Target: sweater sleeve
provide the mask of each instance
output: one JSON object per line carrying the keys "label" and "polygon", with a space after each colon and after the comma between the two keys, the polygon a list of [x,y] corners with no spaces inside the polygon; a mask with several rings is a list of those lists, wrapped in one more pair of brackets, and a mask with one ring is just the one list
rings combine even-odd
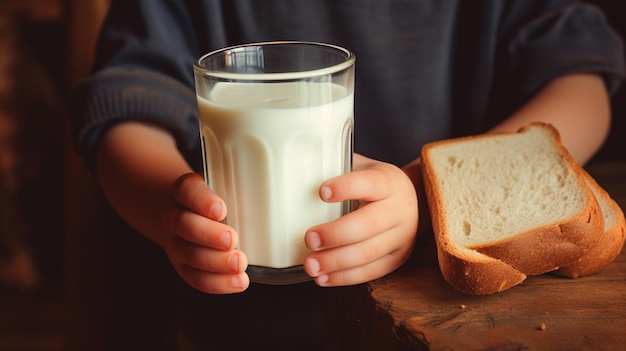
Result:
{"label": "sweater sleeve", "polygon": [[113,123],[123,120],[137,120],[162,126],[172,132],[182,153],[188,158],[196,154],[199,146],[196,99],[193,86],[193,62],[198,51],[192,19],[188,8],[180,1],[122,0],[113,2],[100,34],[93,74],[74,89],[70,98],[70,111],[73,136],[76,148],[91,170],[95,172],[97,145],[102,133]]}
{"label": "sweater sleeve", "polygon": [[[547,1],[542,13],[528,21],[522,21],[523,25],[515,29],[506,47],[508,60],[507,64],[510,76],[522,95],[532,94],[543,85],[556,77],[570,73],[597,73],[603,77],[610,93],[616,92],[624,76],[624,56],[622,39],[608,25],[604,14],[596,7],[583,3],[560,1]],[[550,8],[550,3],[560,5]]]}

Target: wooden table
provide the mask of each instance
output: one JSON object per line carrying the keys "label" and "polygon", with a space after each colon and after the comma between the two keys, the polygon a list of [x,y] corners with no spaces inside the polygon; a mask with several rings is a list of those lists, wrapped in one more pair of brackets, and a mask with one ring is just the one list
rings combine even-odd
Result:
{"label": "wooden table", "polygon": [[[432,236],[418,238],[418,248],[414,259],[399,270],[379,280],[353,287],[329,289],[327,305],[330,310],[327,332],[328,350],[464,350],[626,350],[626,248],[615,261],[602,271],[592,276],[576,279],[564,278],[550,274],[529,277],[520,285],[500,293],[486,296],[473,296],[457,292],[444,281],[437,265],[436,250]],[[589,166],[588,170],[622,207],[626,210],[626,162],[612,162]]]}

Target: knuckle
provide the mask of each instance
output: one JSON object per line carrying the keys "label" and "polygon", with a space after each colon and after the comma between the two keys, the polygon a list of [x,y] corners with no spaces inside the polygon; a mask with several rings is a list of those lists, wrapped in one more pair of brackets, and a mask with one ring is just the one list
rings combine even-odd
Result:
{"label": "knuckle", "polygon": [[373,261],[377,259],[378,257],[378,251],[377,246],[373,245],[364,244],[361,251],[361,255],[362,261],[368,263]]}
{"label": "knuckle", "polygon": [[361,276],[359,280],[363,282],[370,281],[375,279],[378,278],[378,275],[376,270],[367,268],[364,268],[361,272]]}
{"label": "knuckle", "polygon": [[170,193],[173,198],[177,201],[179,201],[185,197],[185,194],[189,193],[193,194],[193,187],[195,183],[200,180],[201,176],[195,173],[186,173],[175,180],[170,189]]}
{"label": "knuckle", "polygon": [[190,268],[188,269],[193,271],[187,275],[187,283],[196,289],[204,292],[211,293],[216,291],[212,283],[212,279],[210,279],[206,273]]}
{"label": "knuckle", "polygon": [[175,209],[170,212],[170,216],[171,228],[172,228],[174,232],[178,233],[179,232],[183,222],[183,216],[184,212],[179,209]]}
{"label": "knuckle", "polygon": [[173,190],[179,191],[189,184],[189,182],[195,178],[199,176],[195,173],[190,173],[192,172],[184,174],[176,179],[172,187]]}
{"label": "knuckle", "polygon": [[182,246],[182,248],[183,258],[187,264],[189,264],[193,265],[193,262],[195,258],[194,249],[191,244],[185,243]]}

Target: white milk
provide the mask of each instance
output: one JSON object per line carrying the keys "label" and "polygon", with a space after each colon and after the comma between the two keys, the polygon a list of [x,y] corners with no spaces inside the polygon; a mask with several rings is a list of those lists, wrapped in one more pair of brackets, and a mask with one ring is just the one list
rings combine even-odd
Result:
{"label": "white milk", "polygon": [[350,167],[353,114],[353,96],[337,84],[291,83],[252,84],[242,83],[219,83],[211,93],[211,102],[198,96],[200,126],[205,164],[205,169],[211,189],[224,199],[228,208],[226,223],[234,228],[240,234],[240,249],[247,255],[250,265],[277,268],[285,268],[302,264],[306,255],[310,252],[304,243],[304,234],[311,226],[331,221],[342,215],[342,203],[327,204],[319,198],[318,191],[323,181],[348,171]]}

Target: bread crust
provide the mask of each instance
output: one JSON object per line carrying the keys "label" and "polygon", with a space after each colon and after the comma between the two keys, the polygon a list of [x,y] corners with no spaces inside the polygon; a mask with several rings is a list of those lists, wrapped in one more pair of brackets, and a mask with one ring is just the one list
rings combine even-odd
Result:
{"label": "bread crust", "polygon": [[523,282],[527,276],[506,263],[489,257],[485,255],[481,260],[468,260],[462,257],[455,256],[453,253],[447,250],[438,248],[438,257],[443,277],[451,286],[457,290],[468,294],[477,295],[487,295],[506,290]]}
{"label": "bread crust", "polygon": [[506,240],[486,246],[472,248],[486,255],[503,261],[528,275],[537,275],[552,271],[577,260],[595,247],[602,236],[596,233],[602,233],[604,228],[602,214],[593,194],[588,194],[588,203],[582,211],[570,219],[528,231]]}
{"label": "bread crust", "polygon": [[[431,214],[437,250],[439,266],[444,279],[458,291],[474,295],[485,295],[503,291],[521,283],[527,276],[504,262],[492,258],[478,252],[472,253],[464,253],[462,248],[458,248],[449,238],[447,234],[447,228],[441,226],[440,216],[444,215],[444,209],[440,202],[440,198],[435,195],[435,187],[431,184],[433,178],[425,174],[424,179],[425,188]],[[424,174],[429,171],[424,168]]]}
{"label": "bread crust", "polygon": [[430,160],[429,150],[443,143],[478,139],[497,135],[479,135],[435,142],[425,146],[422,151],[424,182],[436,240],[440,268],[445,280],[457,290],[474,295],[484,295],[502,291],[521,283],[527,276],[545,273],[576,261],[596,246],[604,229],[603,217],[595,197],[584,181],[582,168],[574,161],[562,144],[558,133],[553,126],[543,123],[534,123],[520,129],[519,134],[531,128],[544,128],[549,131],[556,145],[578,180],[588,200],[582,210],[572,217],[544,226],[532,229],[508,239],[477,247],[462,247],[451,240],[445,223],[446,215],[439,185],[442,181],[437,178],[437,174]]}
{"label": "bread crust", "polygon": [[622,249],[626,240],[626,220],[623,212],[620,207],[600,185],[586,172],[584,172],[586,179],[588,185],[595,189],[594,193],[598,200],[604,203],[615,216],[615,221],[612,223],[605,223],[604,232],[600,239],[595,246],[584,255],[575,261],[562,267],[555,271],[556,274],[573,278],[577,278],[597,273],[602,270],[618,256]]}

